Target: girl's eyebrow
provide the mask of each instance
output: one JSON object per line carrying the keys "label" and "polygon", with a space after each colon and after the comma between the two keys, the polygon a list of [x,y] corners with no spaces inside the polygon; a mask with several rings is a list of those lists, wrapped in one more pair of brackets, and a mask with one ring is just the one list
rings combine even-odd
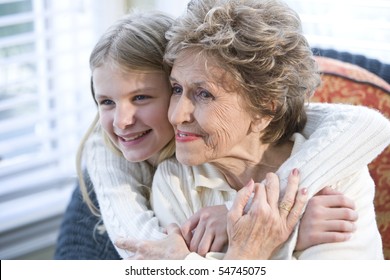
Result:
{"label": "girl's eyebrow", "polygon": [[111,98],[103,94],[96,94],[95,92],[95,99],[101,99],[99,98],[108,99]]}
{"label": "girl's eyebrow", "polygon": [[[146,86],[146,87],[139,88],[132,91],[127,92],[127,94],[134,95],[140,94],[144,94],[149,92],[153,92],[157,90],[157,88],[155,87],[150,86]],[[111,98],[110,96],[103,94],[97,94],[95,91],[95,98]]]}

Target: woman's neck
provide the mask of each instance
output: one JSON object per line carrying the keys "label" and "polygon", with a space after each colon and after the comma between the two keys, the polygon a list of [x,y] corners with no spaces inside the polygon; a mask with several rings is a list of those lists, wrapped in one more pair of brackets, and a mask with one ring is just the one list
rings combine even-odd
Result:
{"label": "woman's neck", "polygon": [[234,189],[239,190],[248,183],[251,178],[256,182],[262,182],[268,172],[276,172],[283,163],[290,157],[293,145],[293,143],[289,141],[279,145],[262,145],[258,151],[249,155],[240,157],[226,157],[212,162],[212,164],[218,168],[224,175],[229,185]]}

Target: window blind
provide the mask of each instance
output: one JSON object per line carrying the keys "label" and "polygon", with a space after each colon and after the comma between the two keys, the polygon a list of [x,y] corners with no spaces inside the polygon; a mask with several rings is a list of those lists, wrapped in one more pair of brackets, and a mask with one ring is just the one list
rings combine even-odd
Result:
{"label": "window blind", "polygon": [[55,243],[59,224],[71,192],[75,186],[76,178],[74,159],[79,141],[96,112],[89,90],[89,55],[96,38],[94,6],[96,1],[16,0],[12,1],[0,1],[0,259],[11,259],[51,245]]}
{"label": "window blind", "polygon": [[312,47],[329,48],[335,49],[341,51],[347,51],[352,53],[366,55],[367,57],[374,58],[386,63],[390,63],[390,0],[374,0],[370,1],[360,0],[285,0],[285,2],[299,14],[301,18],[303,26],[303,31]]}
{"label": "window blind", "polygon": [[[286,3],[298,13],[302,21],[303,29],[304,33],[312,47],[327,48],[332,48],[339,51],[347,51],[352,53],[365,55],[369,57],[378,59],[386,63],[390,63],[390,0],[370,0],[372,1],[361,0],[281,0]],[[180,15],[186,8],[188,1],[172,0],[155,0],[156,7],[174,16]]]}

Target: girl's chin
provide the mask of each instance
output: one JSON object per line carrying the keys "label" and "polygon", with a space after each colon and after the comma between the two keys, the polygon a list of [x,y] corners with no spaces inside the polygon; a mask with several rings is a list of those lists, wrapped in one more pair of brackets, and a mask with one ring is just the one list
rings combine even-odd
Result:
{"label": "girl's chin", "polygon": [[135,163],[144,161],[148,159],[150,157],[139,155],[138,156],[133,154],[131,155],[129,155],[125,153],[123,153],[124,156],[127,161]]}

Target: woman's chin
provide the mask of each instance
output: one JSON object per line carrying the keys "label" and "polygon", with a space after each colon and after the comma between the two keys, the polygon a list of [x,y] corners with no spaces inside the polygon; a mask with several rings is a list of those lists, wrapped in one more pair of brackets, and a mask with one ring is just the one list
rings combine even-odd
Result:
{"label": "woman's chin", "polygon": [[176,157],[179,162],[184,165],[190,166],[194,166],[199,165],[205,163],[194,159],[197,156],[191,156],[187,155],[185,156],[181,156],[177,154],[176,153]]}

